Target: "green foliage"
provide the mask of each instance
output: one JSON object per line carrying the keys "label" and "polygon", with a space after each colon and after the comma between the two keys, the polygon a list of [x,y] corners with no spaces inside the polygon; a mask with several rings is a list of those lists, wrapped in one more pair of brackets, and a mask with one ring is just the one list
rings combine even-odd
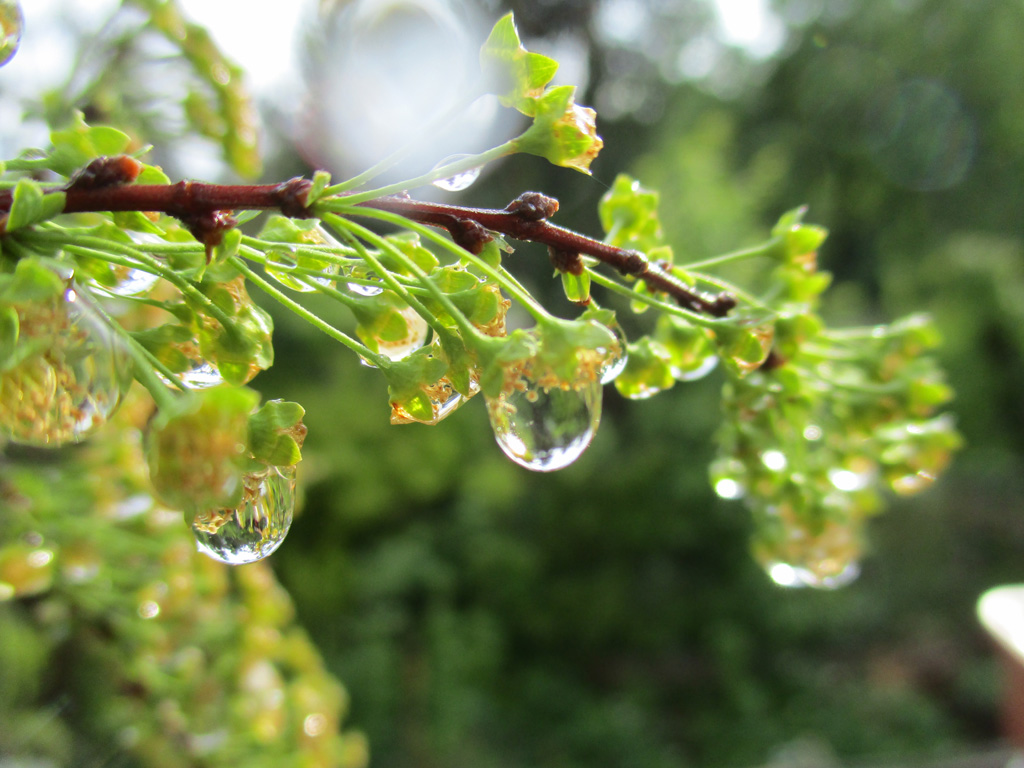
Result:
{"label": "green foliage", "polygon": [[[297,552],[280,560],[306,620],[338,654],[333,664],[359,687],[358,719],[371,729],[385,764],[605,764],[753,763],[760,748],[728,737],[737,729],[780,740],[796,726],[819,729],[854,754],[878,740],[922,744],[946,716],[911,692],[902,704],[840,684],[820,714],[769,661],[819,629],[792,606],[825,604],[785,602],[738,553],[747,545],[777,584],[834,587],[856,575],[865,521],[881,510],[883,488],[915,493],[934,482],[961,441],[944,407],[953,394],[934,358],[939,334],[925,316],[837,331],[819,300],[832,281],[817,265],[828,231],[803,222],[803,208],[784,215],[761,244],[713,257],[678,232],[685,215],[658,216],[659,196],[623,173],[598,204],[606,245],[643,252],[633,278],[610,277],[587,255],[579,272],[559,268],[564,296],[587,311],[559,318],[511,273],[505,240],[471,228],[473,211],[441,221],[358,205],[519,151],[587,173],[603,142],[573,86],[550,86],[557,63],[523,48],[510,14],[498,22],[480,53],[485,86],[533,123],[508,143],[388,188],[363,189],[390,161],[333,187],[324,172],[246,235],[219,212],[171,205],[159,216],[138,211],[63,215],[63,182],[96,157],[122,154],[155,137],[121,105],[106,114],[119,128],[91,125],[62,109],[50,147],[5,162],[0,196],[10,190],[0,249],[0,424],[51,426],[35,395],[87,381],[98,341],[66,346],[47,340],[69,304],[98,305],[94,319],[141,386],[117,415],[125,384],[119,374],[102,410],[93,395],[61,413],[90,413],[88,428],[62,428],[42,442],[7,428],[0,499],[14,504],[0,558],[0,620],[17,641],[0,663],[32,667],[10,683],[9,727],[0,736],[23,753],[67,761],[79,741],[94,746],[118,734],[142,765],[169,759],[207,765],[275,763],[301,753],[304,765],[362,765],[367,751],[359,736],[337,736],[347,700],[293,621],[291,604],[262,564],[229,571],[197,554],[153,494],[197,531],[217,537],[268,501],[264,478],[282,478],[290,490],[305,434],[303,405],[260,397],[243,385],[272,366],[332,377],[333,391],[301,391],[312,418],[312,456],[331,472],[307,488],[328,513],[299,528]],[[191,88],[184,106],[192,128],[218,141],[236,172],[256,172],[255,135],[239,73],[171,2],[135,2],[150,26],[177,47],[202,87]],[[456,419],[451,436],[414,430],[380,438],[379,423],[438,423],[482,391],[498,444],[519,464],[544,471],[573,462],[591,442],[602,412],[602,382],[622,363],[615,388],[632,400],[675,389],[638,422],[605,416],[621,443],[606,442],[551,485],[521,480],[492,449],[480,415]],[[54,641],[33,655],[31,637],[59,637],[93,662],[68,680],[77,697],[90,690],[98,705],[80,718],[62,718],[51,745],[14,742],[45,698],[32,683],[60,650]],[[779,177],[770,157],[751,176],[755,190],[735,205],[721,184],[695,184],[731,243],[768,228],[745,208]],[[731,293],[738,306],[718,316],[682,306],[644,280],[643,269],[662,271],[685,291]],[[660,153],[688,167],[717,163],[731,133],[690,127],[691,146],[667,143]],[[80,454],[54,454],[51,488],[41,481],[20,443],[62,445],[95,435]],[[678,457],[710,470],[719,497],[745,499],[751,518],[716,504],[704,478],[684,471]],[[371,366],[334,371],[335,350],[308,340],[311,325]],[[853,597],[824,633],[837,640],[865,609]],[[707,376],[717,365],[723,383],[719,420],[708,388],[674,387]],[[139,177],[108,186],[170,185],[161,169],[143,165]],[[851,713],[881,718],[874,730],[846,731]],[[250,284],[279,305],[275,320],[249,297]],[[505,316],[513,304],[534,324],[509,332]],[[101,76],[86,91],[96,97],[112,86]],[[365,217],[397,230],[382,235]],[[451,238],[423,224],[443,222]],[[707,443],[717,425],[717,456]],[[674,683],[655,685],[665,668]]]}

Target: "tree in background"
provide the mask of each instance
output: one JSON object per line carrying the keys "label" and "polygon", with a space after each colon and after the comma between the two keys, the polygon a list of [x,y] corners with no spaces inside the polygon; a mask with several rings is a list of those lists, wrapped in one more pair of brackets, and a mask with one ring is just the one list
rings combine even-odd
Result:
{"label": "tree in background", "polygon": [[[53,135],[54,152],[22,156],[7,165],[24,174],[45,169],[66,176],[88,165],[61,188],[34,185],[23,175],[10,196],[5,254],[13,252],[7,299],[15,307],[15,336],[22,350],[30,328],[21,309],[25,302],[59,294],[51,274],[64,277],[33,254],[59,245],[75,264],[76,274],[118,293],[123,276],[113,266],[158,275],[185,298],[169,324],[123,319],[135,375],[162,407],[148,430],[150,477],[171,507],[182,508],[208,549],[224,558],[279,543],[281,526],[273,514],[227,539],[224,524],[245,528],[243,517],[271,498],[283,509],[292,493],[288,469],[297,459],[301,412],[288,404],[269,404],[249,418],[255,399],[226,387],[172,402],[174,379],[196,385],[197,369],[212,364],[226,380],[241,383],[269,362],[268,322],[242,290],[227,287],[238,273],[375,364],[388,380],[393,420],[436,421],[482,389],[502,447],[521,463],[547,470],[592,438],[601,391],[591,385],[615,360],[626,362],[615,386],[627,396],[644,397],[706,372],[712,357],[728,364],[725,426],[714,472],[716,489],[727,498],[747,494],[757,520],[756,552],[778,581],[836,584],[852,576],[860,538],[853,526],[878,502],[876,494],[860,484],[886,478],[907,489],[928,481],[955,442],[948,421],[921,421],[949,395],[936,370],[916,357],[933,342],[929,328],[916,318],[883,330],[837,336],[825,330],[816,311],[817,295],[827,285],[812,256],[824,232],[801,223],[798,213],[783,219],[764,245],[716,259],[699,259],[702,268],[745,262],[735,279],[774,288],[757,297],[738,291],[738,309],[720,279],[675,266],[654,207],[657,198],[628,178],[620,178],[601,202],[606,241],[575,240],[547,224],[552,203],[545,197],[520,197],[504,212],[445,207],[383,197],[389,188],[331,199],[358,187],[357,182],[334,186],[321,174],[310,185],[273,185],[271,205],[300,218],[318,205],[342,243],[325,240],[321,231],[273,219],[255,236],[238,237],[231,223],[215,217],[211,221],[178,200],[165,209],[183,223],[117,216],[113,228],[87,220],[65,234],[43,223],[59,211],[105,209],[93,202],[90,207],[68,207],[67,201],[104,199],[123,193],[131,203],[137,191],[123,171],[127,167],[160,186],[159,170],[119,162],[94,164],[89,155],[123,152],[121,134],[81,123]],[[414,534],[396,538],[380,559],[361,570],[379,588],[378,624],[363,623],[360,632],[384,630],[385,647],[394,641],[394,620],[426,618],[435,639],[432,669],[452,669],[451,680],[495,683],[513,657],[504,655],[508,642],[547,647],[577,636],[598,675],[614,670],[606,653],[620,644],[617,636],[644,621],[611,609],[596,625],[588,614],[574,630],[549,624],[552,613],[571,614],[581,588],[609,606],[628,607],[632,590],[642,595],[651,580],[672,584],[678,577],[669,551],[667,569],[654,567],[632,584],[629,539],[598,584],[571,584],[581,576],[567,569],[568,588],[545,595],[544,575],[567,562],[531,563],[531,555],[487,519],[487,506],[506,515],[524,500],[509,484],[507,469],[478,473],[457,465],[473,441],[464,435],[449,442],[449,455],[434,455],[417,437],[403,437],[403,456],[348,455],[334,481],[353,480],[340,494],[319,490],[344,512],[327,524],[359,527],[358,514],[388,515],[386,500],[407,495],[439,502],[464,483],[465,493],[505,476],[505,498],[479,503],[479,495],[466,508],[471,524],[444,543],[445,525],[428,526],[422,517]],[[268,620],[262,654],[253,672],[248,665],[222,671],[220,679],[251,686],[249,704],[257,713],[242,709],[241,722],[270,724],[254,729],[253,745],[274,740],[286,752],[282,733],[325,748],[321,759],[358,761],[363,753],[359,738],[320,740],[335,729],[343,705],[339,693],[322,683],[315,706],[302,698],[302,675],[317,678],[318,664],[303,656],[301,634],[290,633],[300,660],[281,650],[286,610]],[[578,693],[544,664],[525,671],[504,700],[481,697],[480,685],[456,686],[453,697],[442,686],[419,688],[419,697],[401,698],[444,719],[425,742],[412,732],[404,744],[412,762],[431,754],[493,757],[487,736],[475,743],[464,734],[516,734],[515,701],[570,703]],[[585,170],[598,143],[587,114],[574,104],[570,90],[545,87],[549,59],[526,53],[506,27],[498,26],[484,49],[515,83],[504,99],[534,121],[511,148]],[[609,287],[639,307],[654,305],[657,321],[631,320],[625,346],[601,327],[611,321],[592,298],[588,315],[574,324],[553,318],[502,267],[502,258],[487,230],[540,241],[550,247],[554,266],[570,302],[588,303],[590,279]],[[210,699],[166,692],[177,681],[178,654],[157,656],[152,678],[125,677],[142,710],[159,719],[143,736],[182,745],[198,759],[217,760],[241,745],[231,720],[221,730],[199,731],[190,724]],[[35,529],[15,533],[22,538],[7,563],[12,574],[42,571],[42,581],[21,591],[13,585],[11,597],[35,596],[47,609],[32,613],[27,624],[65,600],[66,565],[50,547],[63,541],[61,505],[43,503],[54,486],[36,489],[36,496],[21,487],[38,474],[38,466],[18,471],[9,496],[31,517],[52,508],[45,536]],[[223,120],[207,130],[230,149],[238,95],[226,92],[213,55],[195,28],[182,38],[166,3],[148,9],[155,29],[179,39]],[[672,441],[672,419],[632,468],[607,447],[618,471],[604,485],[569,481],[566,495],[576,499],[603,489],[627,509],[666,484],[657,462],[657,442]],[[621,759],[627,760],[636,744],[658,742],[628,717],[613,717],[599,704],[592,725],[565,747],[574,760],[620,737]],[[197,500],[191,452],[217,443],[182,443],[197,432],[246,434],[231,461],[217,465],[225,482],[198,484],[226,496]],[[345,542],[344,535],[331,540],[317,527],[317,554],[296,566],[316,572],[304,588],[315,591],[322,615],[346,604],[326,586],[323,573],[344,577],[332,589],[360,583],[347,573],[344,550],[331,556],[321,551]],[[348,307],[357,320],[357,340],[306,311],[267,277],[296,294],[318,293]],[[512,633],[498,630],[489,612],[468,611],[458,606],[478,604],[457,576],[478,573],[482,599],[500,594]],[[493,300],[504,292],[531,311],[537,326],[505,335],[478,335],[504,321],[504,304]],[[138,626],[161,626],[175,616],[161,599],[170,579],[155,577],[155,593],[137,606]],[[389,240],[338,215],[405,218],[399,222],[420,238]],[[509,152],[459,159],[421,177],[453,187],[485,160]],[[752,716],[765,712],[739,673],[726,695]],[[583,258],[618,259],[616,267],[641,279],[632,285],[610,280]],[[571,528],[570,540],[585,564],[601,551],[601,535],[590,538]],[[557,432],[537,403],[552,412],[586,408],[569,432]],[[415,325],[431,326],[437,343],[422,352],[410,351]],[[731,653],[728,626],[708,645],[727,670]],[[116,539],[96,528],[98,567],[118,561],[106,547]],[[579,522],[590,525],[619,510],[578,505]],[[669,761],[680,736],[654,744],[652,751]],[[423,655],[382,648],[388,670],[392,658],[414,662]],[[401,594],[389,628],[388,574]],[[236,631],[257,634],[246,610],[239,611]],[[133,709],[119,721],[95,726],[98,734],[141,716]],[[161,295],[136,303],[165,309],[176,306]],[[453,240],[435,237],[422,223],[445,225]],[[150,234],[155,240],[118,239],[117,229]],[[665,531],[648,518],[649,534],[632,541],[653,541]],[[450,547],[452,556],[432,565],[429,550]],[[798,530],[814,544],[787,544],[787,531]],[[682,744],[715,728],[693,723]],[[565,551],[564,531],[551,529],[554,551]],[[48,365],[73,359],[71,352],[49,352]],[[116,386],[123,364],[116,353],[110,377]],[[567,511],[552,494],[550,519]],[[371,413],[354,405],[357,396],[345,390],[350,412]],[[694,536],[693,520],[681,520],[682,537]],[[797,446],[823,441],[813,458]],[[508,575],[518,579],[519,594],[507,595]],[[14,465],[34,455],[12,447]],[[544,754],[548,747],[543,738],[527,754]],[[222,614],[212,624],[232,638]],[[146,366],[172,383],[172,389],[154,380]],[[551,611],[535,611],[537,600],[551,600]],[[19,421],[19,429],[39,429],[39,421]],[[241,258],[263,265],[265,273],[253,272]],[[257,207],[249,197],[226,207]],[[198,600],[181,604],[185,621]],[[788,410],[781,421],[772,414],[781,402]],[[740,668],[752,663],[749,653],[739,652]],[[152,512],[132,525],[153,525]],[[378,203],[361,211],[352,206],[361,201]],[[40,442],[19,432],[14,442]],[[700,583],[700,568],[683,577]],[[459,262],[439,263],[436,251]],[[495,592],[486,591],[487,580],[498,579]],[[519,509],[516,522],[531,526]],[[177,648],[166,636],[162,649]],[[634,472],[636,484],[620,482]],[[301,362],[301,345],[290,351]]]}

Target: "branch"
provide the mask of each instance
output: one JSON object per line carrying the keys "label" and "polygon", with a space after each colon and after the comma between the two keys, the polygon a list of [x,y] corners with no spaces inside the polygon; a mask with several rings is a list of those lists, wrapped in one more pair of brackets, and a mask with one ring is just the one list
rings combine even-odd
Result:
{"label": "branch", "polygon": [[[668,294],[686,309],[722,318],[736,305],[736,298],[727,292],[709,296],[687,286],[669,272],[667,264],[651,263],[641,251],[617,247],[550,223],[546,220],[558,210],[558,201],[537,192],[524,192],[504,210],[472,208],[419,201],[405,196],[387,196],[362,202],[358,205],[396,213],[415,221],[446,229],[458,245],[478,254],[495,232],[517,240],[532,241],[547,245],[556,268],[575,272],[582,269],[579,255],[591,256],[627,275],[643,280],[652,291]],[[315,215],[305,202],[313,182],[300,178],[269,185],[221,185],[184,181],[171,185],[131,185],[142,165],[123,156],[97,159],[62,188],[66,195],[64,213],[138,211],[157,211],[178,218],[210,252],[236,222],[230,214],[236,210],[275,209],[292,218],[310,218]],[[4,214],[10,211],[14,193],[0,190],[0,236],[3,232]]]}
{"label": "branch", "polygon": [[496,232],[517,240],[537,242],[548,246],[556,268],[576,272],[578,255],[591,256],[617,269],[620,273],[641,279],[654,291],[668,294],[688,310],[723,318],[736,304],[735,298],[727,292],[709,296],[694,290],[673,276],[664,265],[652,262],[640,251],[617,247],[550,223],[546,220],[558,210],[558,201],[537,192],[525,192],[504,210],[472,208],[420,201],[402,196],[389,196],[359,203],[364,206],[393,212],[413,220],[447,229],[458,244],[477,254],[490,237],[489,232]]}

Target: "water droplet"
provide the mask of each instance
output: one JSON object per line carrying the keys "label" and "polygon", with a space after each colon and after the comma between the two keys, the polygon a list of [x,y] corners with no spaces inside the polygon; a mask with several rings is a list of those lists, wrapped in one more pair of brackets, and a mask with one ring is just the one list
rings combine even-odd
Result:
{"label": "water droplet", "polygon": [[432,409],[432,415],[429,419],[415,417],[400,406],[392,403],[391,424],[396,425],[414,423],[421,423],[434,426],[460,407],[479,391],[479,386],[476,379],[470,379],[470,395],[467,397],[456,391],[448,379],[445,377],[423,389],[429,398]]}
{"label": "water droplet", "polygon": [[714,490],[717,495],[723,499],[732,500],[741,498],[745,493],[744,487],[735,478],[722,477],[714,485]]}
{"label": "water droplet", "polygon": [[20,4],[15,0],[0,0],[0,66],[4,65],[14,57],[19,47],[24,25],[24,20]]}
{"label": "water droplet", "polygon": [[870,484],[872,479],[872,473],[869,471],[855,471],[851,469],[834,467],[829,469],[827,473],[829,480],[838,490],[846,492],[852,492],[862,490]]}
{"label": "water droplet", "polygon": [[22,332],[18,344],[39,345],[40,351],[0,374],[0,432],[16,443],[53,447],[83,440],[102,426],[118,407],[130,362],[120,341],[107,325],[84,288],[73,284],[62,294],[44,301],[14,305]]}
{"label": "water droplet", "polygon": [[[478,166],[457,173],[449,177],[432,181],[433,186],[449,192],[457,192],[469,188],[480,176],[482,167]],[[438,169],[469,157],[465,154],[457,154],[446,158],[434,166],[434,170]]]}
{"label": "water droplet", "polygon": [[[209,361],[198,358],[190,361],[189,367],[175,374],[175,378],[182,384],[190,389],[203,389],[213,387],[223,383],[223,378],[217,366]],[[173,384],[165,376],[159,375],[166,383]]]}
{"label": "water droplet", "polygon": [[497,443],[509,458],[524,467],[536,471],[554,471],[572,464],[589,445],[598,427],[601,407],[601,384],[595,380],[576,389],[546,389],[529,387],[493,398],[487,398],[488,412]]}
{"label": "water droplet", "polygon": [[679,381],[694,381],[704,377],[716,368],[719,358],[713,351],[709,351],[706,355],[694,361],[692,367],[681,367],[677,365],[672,365],[670,369],[674,378]]}
{"label": "water droplet", "polygon": [[[326,260],[298,252],[297,246],[290,244],[278,244],[267,250],[265,266],[266,272],[284,286],[297,292],[312,293],[317,291],[316,285],[331,287],[338,267]],[[307,274],[305,270],[315,270],[319,275]]]}
{"label": "water droplet", "polygon": [[627,340],[625,333],[617,321],[607,326],[615,337],[617,345],[611,348],[600,369],[600,384],[608,384],[615,380],[623,371],[628,363]]}
{"label": "water droplet", "polygon": [[809,441],[816,441],[821,439],[823,435],[823,431],[820,426],[814,425],[808,425],[804,430],[803,437]]}
{"label": "water droplet", "polygon": [[785,454],[780,451],[775,449],[764,451],[761,455],[761,460],[765,467],[772,471],[780,472],[786,468],[788,463]]}
{"label": "water droplet", "polygon": [[243,502],[236,508],[204,513],[196,516],[192,526],[198,550],[216,560],[233,565],[252,563],[269,555],[277,549],[283,541],[292,522],[295,502],[295,469],[271,467],[266,473],[246,475]]}
{"label": "water droplet", "polygon": [[921,492],[933,484],[936,478],[934,474],[923,470],[896,477],[890,480],[890,486],[896,494],[905,495],[912,495]]}
{"label": "water droplet", "polygon": [[714,491],[721,499],[734,500],[742,498],[746,493],[746,486],[745,481],[746,471],[742,463],[738,459],[725,457],[721,457],[713,461],[709,469],[709,474]]}
{"label": "water droplet", "polygon": [[398,311],[406,321],[407,332],[405,336],[396,340],[377,339],[378,351],[392,360],[399,360],[405,358],[415,350],[423,346],[429,336],[430,330],[428,323],[411,307],[407,307]]}
{"label": "water droplet", "polygon": [[349,282],[347,286],[350,291],[360,296],[369,297],[377,296],[383,292],[383,286]]}

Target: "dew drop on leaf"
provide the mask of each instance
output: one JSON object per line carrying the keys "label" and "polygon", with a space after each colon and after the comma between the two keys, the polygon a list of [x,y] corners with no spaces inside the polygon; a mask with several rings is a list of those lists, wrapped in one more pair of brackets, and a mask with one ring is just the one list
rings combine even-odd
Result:
{"label": "dew drop on leaf", "polygon": [[598,427],[601,407],[601,385],[597,380],[575,389],[547,389],[530,387],[486,399],[490,421],[497,443],[508,457],[525,468],[535,471],[554,471],[572,464],[589,445]]}
{"label": "dew drop on leaf", "polygon": [[[449,177],[433,181],[432,184],[436,187],[446,191],[453,192],[463,191],[471,186],[479,177],[481,173],[481,167],[477,166],[457,173]],[[470,156],[463,154],[457,154],[444,159],[434,166],[435,170],[463,159]]]}
{"label": "dew drop on leaf", "polygon": [[0,433],[17,443],[53,447],[84,440],[103,425],[120,404],[123,384],[127,379],[130,362],[120,340],[108,326],[85,289],[72,283],[62,294],[44,301],[16,306],[21,330],[19,345],[39,345],[39,351],[26,357],[0,374]]}
{"label": "dew drop on leaf", "polygon": [[292,522],[295,504],[295,470],[291,467],[272,467],[264,473],[246,475],[243,500],[239,507],[198,514],[193,522],[192,527],[198,550],[215,560],[232,565],[252,563],[266,557],[276,550],[284,540]]}
{"label": "dew drop on leaf", "polygon": [[4,65],[10,61],[17,52],[21,40],[24,24],[24,20],[20,4],[17,0],[0,0],[0,66]]}

